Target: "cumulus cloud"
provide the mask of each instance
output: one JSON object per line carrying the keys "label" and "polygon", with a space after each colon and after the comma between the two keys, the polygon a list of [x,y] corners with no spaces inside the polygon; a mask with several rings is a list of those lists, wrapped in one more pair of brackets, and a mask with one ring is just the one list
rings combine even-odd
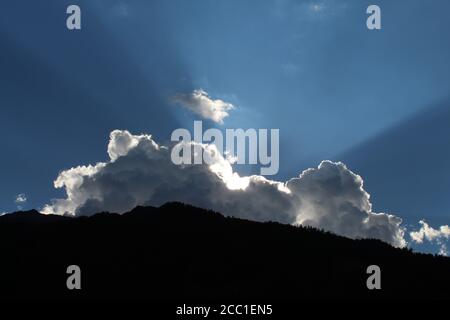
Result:
{"label": "cumulus cloud", "polygon": [[328,161],[323,161],[318,168],[313,168],[303,171],[299,178],[291,179],[286,185],[297,198],[296,217],[296,223],[303,225],[308,225],[327,230],[352,238],[372,238],[381,239],[397,246],[405,246],[404,231],[400,225],[402,221],[399,217],[389,214],[372,212],[372,205],[370,201],[370,195],[364,190],[362,178],[348,169],[343,163],[335,163]]}
{"label": "cumulus cloud", "polygon": [[229,116],[228,110],[229,111],[235,108],[232,104],[219,99],[214,100],[209,96],[207,92],[201,89],[198,89],[189,94],[177,94],[172,98],[173,102],[183,107],[200,116],[205,119],[208,119],[220,124],[223,124],[224,119]]}
{"label": "cumulus cloud", "polygon": [[[203,151],[209,153],[214,161],[209,165],[174,165],[170,158],[171,148],[158,145],[149,135],[133,135],[127,131],[116,130],[111,133],[108,148],[109,162],[72,168],[61,172],[54,183],[56,188],[64,188],[68,197],[59,199],[44,207],[43,212],[49,214],[88,215],[101,211],[124,213],[138,205],[160,205],[169,201],[179,201],[206,208],[214,209],[227,215],[259,221],[275,221],[283,223],[313,226],[352,238],[377,238],[399,247],[405,246],[404,233],[400,218],[389,214],[372,212],[369,194],[363,188],[363,180],[347,168],[344,164],[324,161],[316,168],[305,170],[297,177],[285,182],[273,181],[257,175],[242,177],[234,172],[230,162],[219,154],[214,145],[200,145]],[[192,146],[197,143],[189,142]]]}
{"label": "cumulus cloud", "polygon": [[423,220],[419,221],[421,228],[417,231],[410,232],[410,236],[413,241],[421,245],[425,240],[431,242],[436,242],[440,247],[439,254],[447,256],[448,252],[446,245],[444,241],[450,239],[450,227],[447,225],[443,225],[436,229],[432,228],[429,224]]}
{"label": "cumulus cloud", "polygon": [[439,229],[434,229],[434,228],[430,226],[423,220],[422,220],[418,222],[422,226],[418,231],[410,232],[410,237],[411,235],[412,240],[418,243],[423,243],[424,239],[430,241],[432,241],[442,239],[449,239],[450,237],[450,227],[447,225],[440,226]]}

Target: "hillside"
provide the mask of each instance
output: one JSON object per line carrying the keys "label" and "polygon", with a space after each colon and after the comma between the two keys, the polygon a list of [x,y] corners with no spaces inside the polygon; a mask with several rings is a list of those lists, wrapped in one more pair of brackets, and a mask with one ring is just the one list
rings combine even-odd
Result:
{"label": "hillside", "polygon": [[[169,203],[159,208],[139,207],[123,215],[101,213],[90,217],[72,218],[56,216],[44,216],[35,211],[17,213],[0,217],[0,298],[14,299],[18,298],[97,299],[115,298],[214,300],[249,299],[254,300],[320,298],[450,298],[450,259],[431,255],[417,254],[405,249],[397,249],[377,240],[352,240],[310,228],[297,227],[273,223],[261,223],[225,217],[217,213],[177,203]],[[82,271],[82,291],[66,289],[66,267],[74,264],[80,266]],[[380,265],[382,289],[369,291],[366,286],[366,267],[373,264]]]}

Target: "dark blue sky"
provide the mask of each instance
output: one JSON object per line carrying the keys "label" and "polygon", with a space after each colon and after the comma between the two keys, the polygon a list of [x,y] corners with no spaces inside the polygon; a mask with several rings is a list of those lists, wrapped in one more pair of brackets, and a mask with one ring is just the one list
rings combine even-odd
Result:
{"label": "dark blue sky", "polygon": [[[395,213],[412,223],[423,217],[435,225],[450,221],[450,170],[448,166],[450,139],[450,49],[448,19],[449,1],[375,1],[382,8],[382,31],[369,31],[366,27],[366,7],[374,1],[327,0],[307,1],[282,0],[252,1],[111,1],[16,1],[1,1],[0,8],[0,126],[2,155],[0,159],[0,211],[16,210],[15,195],[25,193],[29,199],[25,207],[40,207],[62,193],[52,187],[59,170],[105,160],[107,139],[110,131],[117,128],[152,133],[158,142],[166,142],[174,128],[192,126],[192,116],[170,105],[167,98],[174,94],[200,88],[237,106],[225,123],[224,128],[280,128],[281,156],[279,179],[288,179],[324,159],[341,160],[364,178],[367,191],[371,194],[375,210]],[[82,31],[68,31],[65,25],[67,5],[77,3],[82,9]]]}

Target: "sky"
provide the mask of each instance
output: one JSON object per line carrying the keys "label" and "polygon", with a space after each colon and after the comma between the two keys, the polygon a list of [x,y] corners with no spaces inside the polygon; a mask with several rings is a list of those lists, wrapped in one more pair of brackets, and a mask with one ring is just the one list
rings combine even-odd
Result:
{"label": "sky", "polygon": [[[362,177],[374,212],[388,212],[402,218],[409,231],[418,230],[423,219],[437,230],[450,222],[450,169],[448,165],[450,158],[450,45],[447,13],[450,9],[448,1],[400,1],[300,0],[136,1],[113,0],[77,1],[82,13],[82,30],[70,31],[66,28],[66,9],[73,1],[3,1],[0,5],[0,133],[3,138],[0,142],[0,213],[21,209],[42,208],[54,199],[64,198],[66,190],[54,188],[54,181],[63,170],[83,165],[111,161],[106,149],[112,130],[127,130],[133,134],[149,133],[157,143],[167,144],[174,128],[191,128],[198,115],[185,108],[174,106],[172,97],[202,89],[210,97],[233,105],[223,123],[205,122],[212,128],[280,128],[280,171],[272,180],[287,181],[308,168],[317,168],[322,160],[341,161],[352,171]],[[366,8],[375,3],[381,7],[382,30],[368,30]],[[258,174],[257,168],[241,165],[237,170],[241,175]],[[425,251],[433,251],[439,244],[419,247]]]}

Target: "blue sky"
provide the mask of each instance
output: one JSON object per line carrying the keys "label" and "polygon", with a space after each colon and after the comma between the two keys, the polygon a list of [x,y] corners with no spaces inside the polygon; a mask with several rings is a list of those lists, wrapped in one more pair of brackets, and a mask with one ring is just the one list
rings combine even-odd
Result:
{"label": "blue sky", "polygon": [[12,211],[17,208],[16,195],[24,193],[27,197],[24,208],[39,208],[63,193],[53,188],[53,181],[61,170],[79,165],[105,160],[108,135],[112,129],[127,129],[134,133],[149,132],[160,142],[166,142],[175,128],[192,126],[192,116],[173,107],[167,100],[171,95],[201,88],[213,96],[233,103],[237,108],[231,112],[223,128],[280,128],[281,147],[279,181],[296,176],[304,169],[317,166],[323,159],[342,161],[363,177],[376,211],[397,213],[408,224],[416,224],[421,217],[436,226],[449,223],[450,157],[450,98],[450,30],[447,17],[450,6],[449,1],[375,1],[382,9],[382,30],[370,31],[366,28],[366,9],[373,1],[294,0],[194,1],[75,1],[82,9],[82,30],[73,32],[65,28],[66,8],[72,1],[17,1],[2,1],[0,8],[0,130],[2,138],[0,142],[0,211]]}

